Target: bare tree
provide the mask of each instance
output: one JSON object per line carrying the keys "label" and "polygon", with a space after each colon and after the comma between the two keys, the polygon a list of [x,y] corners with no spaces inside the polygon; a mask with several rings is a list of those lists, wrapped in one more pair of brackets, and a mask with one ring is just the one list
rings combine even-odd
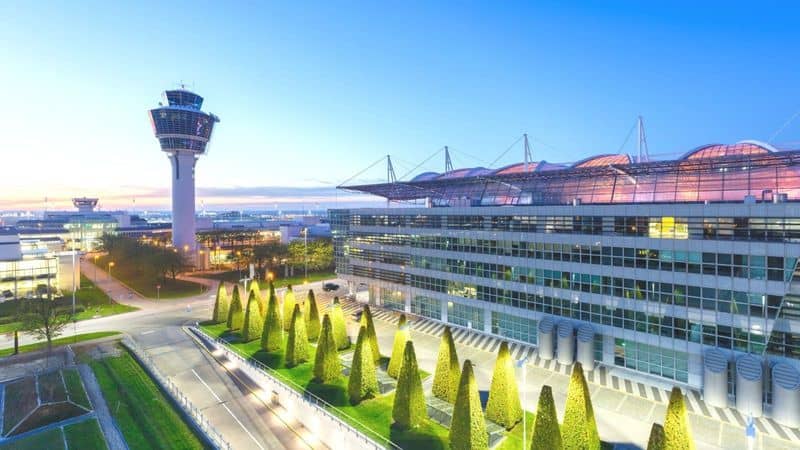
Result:
{"label": "bare tree", "polygon": [[40,292],[38,296],[30,299],[23,300],[19,312],[21,325],[20,330],[37,338],[47,340],[48,350],[52,348],[52,340],[61,334],[64,328],[70,321],[71,315],[68,310],[58,308],[57,304],[52,297],[52,289],[46,287],[47,291],[46,295]]}

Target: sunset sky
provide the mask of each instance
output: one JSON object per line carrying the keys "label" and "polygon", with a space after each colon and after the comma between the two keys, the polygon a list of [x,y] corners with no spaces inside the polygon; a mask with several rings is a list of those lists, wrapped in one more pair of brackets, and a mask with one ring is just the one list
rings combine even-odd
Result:
{"label": "sunset sky", "polygon": [[[580,7],[560,2],[466,2],[457,7],[429,2],[252,2],[232,9],[227,2],[91,2],[11,1],[0,2],[0,148],[3,164],[0,179],[0,209],[43,209],[46,196],[52,208],[68,208],[71,196],[99,196],[104,209],[132,207],[162,209],[169,207],[169,164],[153,136],[146,111],[158,105],[161,92],[182,82],[205,98],[204,109],[220,116],[208,154],[197,163],[198,209],[252,208],[335,207],[376,200],[336,191],[332,188],[388,153],[393,156],[398,178],[446,144],[452,148],[455,166],[488,166],[526,131],[531,137],[535,159],[569,162],[597,153],[635,152],[633,137],[622,145],[638,114],[644,115],[651,154],[672,158],[704,143],[757,139],[800,148],[800,118],[790,121],[800,110],[800,37],[797,2],[750,2],[750,7],[728,2],[670,2],[668,7],[645,2],[580,2]],[[385,180],[385,165],[379,164],[352,182],[364,183]],[[519,144],[493,165],[497,167],[523,159]],[[438,156],[413,172],[443,169],[443,156]]]}

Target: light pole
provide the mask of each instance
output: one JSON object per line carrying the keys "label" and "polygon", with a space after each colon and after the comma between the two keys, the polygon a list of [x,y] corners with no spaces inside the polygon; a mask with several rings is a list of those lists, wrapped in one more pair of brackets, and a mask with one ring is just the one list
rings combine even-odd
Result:
{"label": "light pole", "polygon": [[115,262],[112,261],[108,263],[108,279],[110,280],[112,275],[111,274],[111,269],[115,266]]}
{"label": "light pole", "polygon": [[522,372],[523,382],[523,408],[522,406],[523,414],[522,422],[523,424],[523,433],[522,446],[523,450],[527,449],[526,444],[526,413],[527,389],[526,377],[527,371],[525,365],[530,357],[527,356],[521,360],[517,360],[517,367],[521,368]]}
{"label": "light pole", "polygon": [[157,301],[161,300],[160,299],[160,291],[161,285],[159,284],[156,285],[157,293]]}
{"label": "light pole", "polygon": [[94,277],[95,283],[97,280],[97,261],[99,257],[100,256],[96,254],[93,256],[94,262]]}
{"label": "light pole", "polygon": [[307,247],[308,227],[303,228],[304,236],[304,279],[307,284],[308,278],[308,262]]}

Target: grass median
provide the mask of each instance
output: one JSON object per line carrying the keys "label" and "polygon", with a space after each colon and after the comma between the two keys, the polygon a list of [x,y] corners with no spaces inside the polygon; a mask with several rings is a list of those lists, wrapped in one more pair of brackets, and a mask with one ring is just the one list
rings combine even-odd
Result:
{"label": "grass median", "polygon": [[[145,270],[149,263],[133,257],[113,259],[114,264],[111,270],[111,276],[143,296],[150,298],[171,299],[188,297],[200,294],[205,291],[206,287],[200,284],[180,279],[170,277],[162,278],[158,276],[151,270]],[[94,257],[89,260],[100,268],[107,271],[112,258],[108,256],[99,256],[95,262]]]}
{"label": "grass median", "polygon": [[[138,308],[115,302],[85,276],[81,275],[81,286],[76,292],[76,321],[80,321],[124,313],[138,310]],[[0,303],[0,333],[9,333],[19,329],[21,325],[15,318],[20,300],[10,300]],[[60,310],[71,311],[72,299],[70,292],[55,300]]]}
{"label": "grass median", "polygon": [[94,371],[110,410],[118,424],[130,448],[175,449],[204,449],[204,445],[146,372],[128,352],[124,351],[121,356],[105,358],[91,362],[90,366]]}
{"label": "grass median", "polygon": [[[333,406],[330,411],[358,430],[376,440],[390,440],[401,447],[407,449],[423,448],[432,450],[449,448],[448,429],[430,420],[426,420],[422,426],[408,431],[400,431],[392,428],[392,408],[394,400],[394,391],[362,402],[357,405],[351,405],[348,399],[347,388],[347,377],[343,375],[333,383],[321,384],[312,381],[314,346],[312,349],[310,361],[291,368],[286,367],[284,358],[285,342],[280,350],[273,352],[266,352],[261,349],[259,339],[246,343],[231,343],[230,346],[253,359],[261,362],[273,369],[278,376],[288,385],[299,392],[313,393]],[[201,326],[205,332],[214,337],[232,336],[224,324],[206,324]],[[426,372],[420,371],[423,378],[429,376]],[[352,347],[346,351],[352,351]]]}
{"label": "grass median", "polygon": [[[80,334],[77,335],[53,339],[52,346],[56,347],[96,339],[112,336],[119,335],[120,333],[116,331],[106,331],[102,332],[96,332]],[[22,353],[40,350],[47,348],[47,341],[42,341],[31,344],[23,345],[19,347],[19,352]],[[0,357],[8,356],[13,354],[13,348],[0,349]]]}

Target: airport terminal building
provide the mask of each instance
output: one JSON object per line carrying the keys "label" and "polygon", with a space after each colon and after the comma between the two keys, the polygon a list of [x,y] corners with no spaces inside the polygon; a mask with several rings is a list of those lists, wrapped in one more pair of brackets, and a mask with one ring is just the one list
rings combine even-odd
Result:
{"label": "airport terminal building", "polygon": [[625,376],[677,384],[702,391],[706,402],[719,406],[735,406],[744,414],[768,414],[783,424],[800,426],[800,273],[796,265],[800,254],[800,150],[778,149],[765,143],[746,141],[731,145],[706,145],[670,161],[633,162],[627,155],[599,155],[567,166],[542,162],[519,163],[495,170],[475,168],[421,174],[410,181],[345,187],[398,202],[418,201],[425,207],[368,208],[330,211],[337,271],[353,291],[367,289],[369,301],[390,308],[537,346],[539,357],[569,364],[579,360],[589,371],[598,364]]}

